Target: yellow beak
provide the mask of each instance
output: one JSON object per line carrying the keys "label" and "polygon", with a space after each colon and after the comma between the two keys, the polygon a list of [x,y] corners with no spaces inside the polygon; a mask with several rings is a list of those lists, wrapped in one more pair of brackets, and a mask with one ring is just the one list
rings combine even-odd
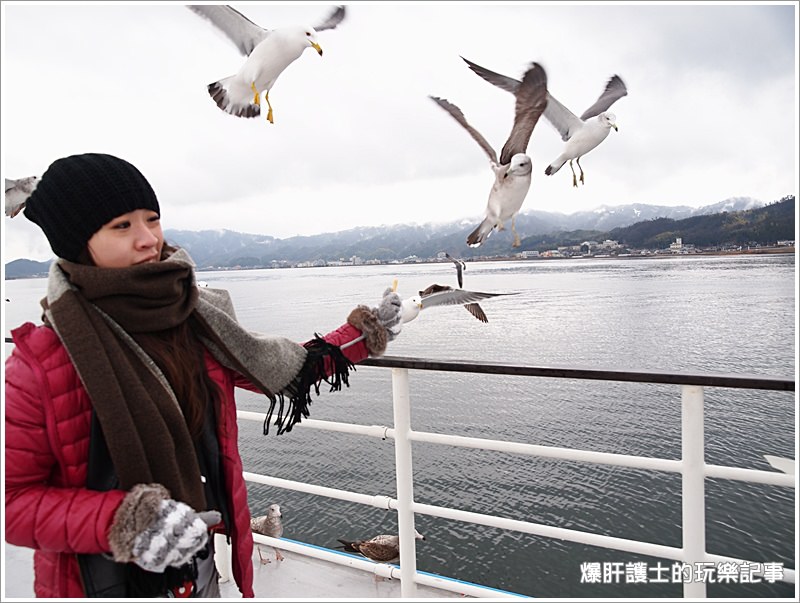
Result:
{"label": "yellow beak", "polygon": [[616,124],[612,124],[614,125],[611,127],[615,128],[613,129],[618,132],[618,128]]}
{"label": "yellow beak", "polygon": [[318,43],[311,43],[312,47],[317,51],[320,56],[324,55],[323,54],[323,51],[321,47]]}

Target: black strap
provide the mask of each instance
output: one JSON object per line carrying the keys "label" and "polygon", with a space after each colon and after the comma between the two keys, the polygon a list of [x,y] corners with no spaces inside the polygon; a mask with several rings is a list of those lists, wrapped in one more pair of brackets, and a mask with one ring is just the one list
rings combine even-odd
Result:
{"label": "black strap", "polygon": [[[78,554],[77,558],[86,597],[120,598],[129,597],[126,565],[118,563],[101,554]],[[106,491],[119,486],[118,482],[98,417],[93,409],[91,418],[87,483],[89,490]]]}

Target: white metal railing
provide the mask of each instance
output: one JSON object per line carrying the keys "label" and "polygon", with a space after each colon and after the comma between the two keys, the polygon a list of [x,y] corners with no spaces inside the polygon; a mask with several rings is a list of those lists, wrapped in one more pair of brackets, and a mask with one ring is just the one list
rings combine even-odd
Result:
{"label": "white metal railing", "polygon": [[[704,464],[704,387],[725,387],[787,391],[795,391],[795,382],[789,379],[753,376],[627,372],[552,368],[385,357],[366,360],[362,364],[392,368],[394,427],[361,425],[306,419],[295,427],[325,430],[395,440],[397,498],[364,494],[245,472],[245,479],[263,484],[397,511],[400,542],[400,568],[365,561],[361,564],[335,553],[316,552],[314,556],[324,556],[327,560],[369,570],[379,575],[401,579],[401,593],[404,598],[416,597],[416,584],[431,584],[432,577],[416,571],[416,547],[414,535],[414,513],[468,522],[595,546],[673,560],[691,567],[695,564],[729,562],[740,564],[753,561],[706,553],[705,547],[705,477],[712,477],[796,488],[796,475]],[[416,431],[411,428],[408,372],[413,369],[523,375],[562,378],[676,384],[680,386],[682,410],[682,459],[674,460],[606,453]],[[625,539],[414,502],[411,441],[417,441],[643,469],[679,473],[682,477],[682,548]],[[503,596],[500,590],[476,588],[466,592],[468,585],[437,580],[436,587],[475,596]],[[684,598],[706,598],[705,581],[684,581]],[[254,534],[256,541],[292,550],[291,543]],[[266,414],[239,410],[238,418],[263,422]],[[783,569],[782,581],[795,584],[795,569]]]}
{"label": "white metal railing", "polygon": [[[384,357],[366,359],[361,364],[392,369],[394,426],[371,426],[307,419],[295,426],[395,440],[397,497],[363,494],[247,472],[243,476],[248,481],[397,511],[400,542],[400,567],[352,558],[285,540],[253,534],[255,541],[374,573],[379,576],[400,579],[403,598],[416,598],[416,583],[478,597],[511,597],[515,594],[461,582],[445,580],[417,571],[413,514],[418,513],[622,551],[675,560],[686,564],[731,562],[741,564],[753,561],[707,553],[705,549],[705,478],[710,477],[796,488],[796,475],[706,464],[704,460],[704,387],[722,387],[760,390],[797,391],[794,380],[774,377],[709,374],[688,374],[538,367],[412,358]],[[410,424],[409,370],[427,370],[680,385],[681,389],[682,417],[682,460],[673,460],[589,451],[415,431]],[[682,477],[682,548],[671,547],[431,505],[416,503],[413,496],[412,441],[416,441],[650,470],[680,473]],[[224,538],[217,538],[217,562],[223,579],[228,578],[230,555]],[[706,584],[701,581],[684,581],[684,598],[706,598]],[[238,418],[263,422],[266,414],[238,410]],[[795,569],[784,569],[781,581],[795,584]]]}

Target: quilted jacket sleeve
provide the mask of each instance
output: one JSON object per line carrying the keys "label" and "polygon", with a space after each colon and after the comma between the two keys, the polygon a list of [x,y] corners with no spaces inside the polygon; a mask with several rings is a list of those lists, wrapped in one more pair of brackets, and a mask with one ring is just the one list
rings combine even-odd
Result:
{"label": "quilted jacket sleeve", "polygon": [[[82,487],[86,479],[86,464],[88,457],[88,423],[91,414],[81,407],[78,389],[80,384],[64,353],[65,362],[53,364],[35,358],[26,342],[15,338],[16,348],[6,362],[5,385],[5,516],[6,540],[13,544],[52,552],[99,553],[110,551],[107,536],[113,515],[125,494],[121,491],[97,492]],[[74,376],[75,389],[71,389],[70,374]],[[59,398],[57,409],[54,398]]]}

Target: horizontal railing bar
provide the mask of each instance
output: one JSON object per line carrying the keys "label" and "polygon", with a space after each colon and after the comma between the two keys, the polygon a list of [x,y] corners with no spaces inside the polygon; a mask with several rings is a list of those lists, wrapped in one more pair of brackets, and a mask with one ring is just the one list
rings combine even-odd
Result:
{"label": "horizontal railing bar", "polygon": [[794,474],[790,474],[774,471],[766,471],[724,466],[706,464],[704,467],[704,473],[707,478],[717,478],[780,486],[792,487],[796,487],[796,479]]}
{"label": "horizontal railing bar", "polygon": [[330,498],[352,502],[384,509],[397,509],[396,499],[383,495],[369,495],[296,481],[243,471],[243,476],[245,480],[270,486],[302,492],[309,494],[324,496]]}
{"label": "horizontal railing bar", "polygon": [[[416,513],[506,529],[593,546],[685,562],[683,549],[669,546],[608,536],[511,519],[414,502],[411,507]],[[708,561],[733,561],[753,563],[757,562],[737,559],[706,553],[703,558]],[[795,571],[790,569],[785,569],[781,581],[795,583]]]}
{"label": "horizontal railing bar", "polygon": [[[491,363],[457,360],[437,360],[408,357],[383,356],[367,358],[361,361],[359,365],[389,368],[402,368],[424,370],[557,378],[565,378],[581,380],[599,380],[623,382],[688,385],[780,391],[795,391],[795,379],[768,376],[703,373],[673,373],[654,371],[620,371],[601,369],[593,369],[558,367],[538,367],[523,365]],[[6,337],[4,343],[13,344],[12,338]]]}
{"label": "horizontal railing bar", "polygon": [[[683,467],[680,460],[663,459],[547,446],[418,431],[409,432],[410,440],[464,448],[479,449],[580,462],[584,462],[649,470],[680,473]],[[771,471],[766,471],[716,465],[705,465],[705,476],[709,477],[758,483],[786,487],[796,487],[795,475]],[[395,437],[395,430],[389,426],[374,425],[370,426],[310,419],[306,419],[294,427],[316,429],[386,439]],[[266,416],[264,412],[238,411],[237,416],[242,419],[263,422]]]}
{"label": "horizontal railing bar", "polygon": [[400,368],[425,370],[542,377],[644,383],[671,384],[783,391],[795,391],[795,379],[766,376],[702,373],[697,374],[650,371],[623,371],[559,367],[538,367],[523,365],[491,363],[456,360],[437,360],[407,357],[382,356],[368,358],[358,363],[362,365],[387,368]]}
{"label": "horizontal railing bar", "polygon": [[413,431],[408,435],[411,440],[459,447],[483,449],[541,457],[554,458],[579,462],[587,462],[601,464],[679,473],[682,469],[682,464],[680,460],[674,460],[581,450],[487,439],[426,432]]}
{"label": "horizontal railing bar", "polygon": [[[421,514],[493,527],[599,547],[679,561],[683,561],[683,549],[669,546],[608,536],[501,517],[420,503],[412,502],[412,511]],[[382,495],[369,495],[257,474],[245,471],[243,476],[246,480],[276,487],[308,493],[391,510],[397,510],[397,499]],[[794,571],[784,570],[783,581],[793,583],[795,578]],[[732,560],[734,559],[706,553],[706,560]]]}

